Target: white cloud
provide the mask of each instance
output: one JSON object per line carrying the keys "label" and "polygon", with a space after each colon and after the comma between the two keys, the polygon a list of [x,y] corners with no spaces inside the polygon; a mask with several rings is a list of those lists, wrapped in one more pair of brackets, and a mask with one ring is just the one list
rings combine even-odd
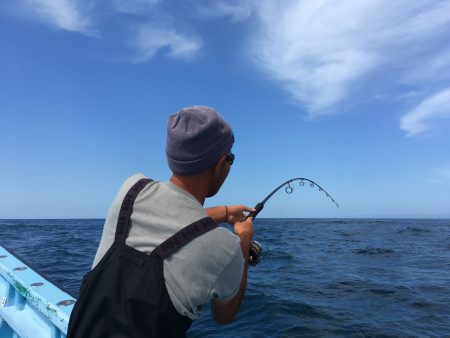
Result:
{"label": "white cloud", "polygon": [[[192,27],[199,18],[205,19],[228,18],[232,21],[247,21],[246,32],[252,32],[246,38],[248,52],[252,61],[289,93],[296,103],[307,108],[311,116],[330,113],[338,110],[339,104],[357,96],[359,91],[370,92],[372,81],[377,82],[379,88],[396,88],[386,93],[372,93],[369,98],[384,97],[388,100],[403,97],[411,99],[410,93],[427,93],[431,89],[424,87],[423,83],[433,83],[435,89],[443,81],[450,78],[450,50],[444,42],[450,28],[450,0],[395,0],[287,0],[283,1],[265,0],[190,0],[181,5],[175,2],[156,0],[115,0],[90,2],[92,17],[86,16],[87,0],[20,0],[34,16],[56,27],[94,36],[94,23],[100,29],[102,23],[112,24],[106,33],[116,30],[118,34],[112,34],[115,43],[126,44],[125,40],[132,41],[141,55],[137,62],[149,60],[160,50],[167,51],[167,55],[179,59],[190,59],[198,55],[202,47],[202,41]],[[128,27],[141,27],[131,33]]]}
{"label": "white cloud", "polygon": [[423,83],[424,82],[432,83],[442,81],[450,78],[450,49],[442,51],[438,51],[436,55],[432,55],[423,59],[422,66],[420,67],[415,67],[408,72],[403,76],[402,81],[407,84]]}
{"label": "white cloud", "polygon": [[[450,22],[450,1],[368,0],[343,0],[339,1],[323,0],[310,1],[304,0],[296,1],[260,1],[255,3],[259,25],[251,38],[252,59],[287,90],[297,102],[307,107],[311,115],[316,115],[331,112],[335,105],[357,92],[356,88],[363,86],[370,89],[370,83],[365,83],[368,78],[389,81],[377,76],[387,70],[388,74],[397,73],[396,78],[407,78],[406,73],[418,72],[408,80],[416,82],[423,79],[420,74],[426,74],[427,70],[418,71],[425,66],[439,72],[445,70],[448,75],[446,53],[425,65],[423,60],[435,55],[441,46],[432,42],[443,38],[448,31]],[[394,85],[399,83],[388,83]]]}
{"label": "white cloud", "polygon": [[450,118],[450,88],[445,89],[424,100],[415,108],[403,116],[400,121],[400,128],[408,132],[408,136],[411,136],[428,131],[431,127],[432,123],[437,119]]}
{"label": "white cloud", "polygon": [[[105,2],[81,0],[20,0],[19,4],[12,2],[18,10],[18,14],[27,16],[57,28],[81,33],[90,36],[99,37],[98,30],[102,29],[104,25],[108,25],[107,34],[102,38],[107,40],[109,35],[115,44],[131,45],[139,53],[139,57],[130,57],[127,61],[136,62],[143,62],[149,60],[161,49],[167,49],[167,55],[172,58],[187,60],[196,56],[201,48],[202,44],[201,39],[188,27],[165,8],[160,7],[161,0],[131,0],[127,1],[115,0],[109,0]],[[86,14],[90,12],[91,18]],[[114,36],[110,32],[115,32]]]}
{"label": "white cloud", "polygon": [[183,20],[178,19],[175,15],[176,11],[170,12],[161,4],[162,0],[132,0],[128,1],[116,0],[110,0],[114,10],[118,16],[124,14],[133,14],[125,22],[131,22],[133,39],[131,37],[131,44],[133,48],[137,49],[139,56],[131,58],[132,62],[139,63],[149,61],[154,55],[160,51],[165,51],[168,56],[176,59],[189,60],[195,57],[202,47],[202,41],[190,27],[185,25]]}
{"label": "white cloud", "polygon": [[91,27],[89,18],[81,13],[76,1],[64,0],[25,0],[24,2],[26,6],[25,10],[27,11],[29,15],[48,24],[65,30],[77,32],[95,37],[96,33]]}
{"label": "white cloud", "polygon": [[252,1],[248,0],[232,0],[234,1],[226,0],[220,1],[209,1],[203,4],[196,2],[197,6],[197,12],[202,18],[213,19],[220,17],[227,17],[231,19],[231,21],[242,21],[248,18],[252,13],[254,9],[254,5]]}
{"label": "white cloud", "polygon": [[155,6],[161,2],[161,0],[111,0],[111,3],[116,12],[138,15],[144,15],[153,10]]}
{"label": "white cloud", "polygon": [[147,61],[153,57],[157,51],[163,48],[168,48],[168,55],[174,58],[188,60],[194,57],[199,51],[202,44],[200,39],[193,35],[178,32],[175,28],[163,28],[154,26],[149,24],[139,27],[136,40],[134,45],[141,51],[141,57],[135,61],[140,62]]}

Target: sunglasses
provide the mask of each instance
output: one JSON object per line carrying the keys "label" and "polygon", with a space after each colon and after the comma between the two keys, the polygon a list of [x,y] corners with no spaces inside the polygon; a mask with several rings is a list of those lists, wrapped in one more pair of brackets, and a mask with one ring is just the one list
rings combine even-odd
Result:
{"label": "sunglasses", "polygon": [[225,159],[230,165],[230,167],[233,163],[235,158],[235,155],[234,154],[230,152],[225,158]]}

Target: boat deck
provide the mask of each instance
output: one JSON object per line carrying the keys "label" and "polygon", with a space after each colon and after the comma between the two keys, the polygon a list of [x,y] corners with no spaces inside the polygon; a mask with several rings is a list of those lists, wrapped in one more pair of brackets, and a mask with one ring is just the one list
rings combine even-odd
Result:
{"label": "boat deck", "polygon": [[75,299],[71,296],[47,280],[3,247],[0,245],[0,338],[13,337],[50,338],[65,338],[69,319]]}

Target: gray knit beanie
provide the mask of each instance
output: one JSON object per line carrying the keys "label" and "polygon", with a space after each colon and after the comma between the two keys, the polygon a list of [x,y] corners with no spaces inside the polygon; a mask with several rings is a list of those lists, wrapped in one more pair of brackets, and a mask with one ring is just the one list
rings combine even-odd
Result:
{"label": "gray knit beanie", "polygon": [[181,109],[177,114],[169,116],[167,128],[167,134],[166,153],[169,166],[174,173],[182,175],[189,175],[199,173],[213,167],[222,156],[228,153],[231,149],[234,141],[234,137],[231,128],[225,121],[216,111],[209,107],[203,106],[194,106]]}

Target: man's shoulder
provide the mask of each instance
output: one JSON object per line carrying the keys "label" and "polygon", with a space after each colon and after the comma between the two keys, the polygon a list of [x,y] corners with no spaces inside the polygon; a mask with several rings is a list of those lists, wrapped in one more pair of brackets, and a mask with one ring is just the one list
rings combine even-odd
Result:
{"label": "man's shoulder", "polygon": [[121,190],[127,188],[129,189],[130,188],[137,182],[141,179],[147,179],[148,177],[141,173],[138,173],[134,174],[125,179],[126,180],[122,183]]}
{"label": "man's shoulder", "polygon": [[[137,173],[130,176],[123,181],[118,193],[119,196],[123,196],[130,190],[132,186],[140,180],[143,179],[150,179],[150,178],[145,175],[141,173]],[[152,180],[151,185],[159,184],[161,182]]]}

